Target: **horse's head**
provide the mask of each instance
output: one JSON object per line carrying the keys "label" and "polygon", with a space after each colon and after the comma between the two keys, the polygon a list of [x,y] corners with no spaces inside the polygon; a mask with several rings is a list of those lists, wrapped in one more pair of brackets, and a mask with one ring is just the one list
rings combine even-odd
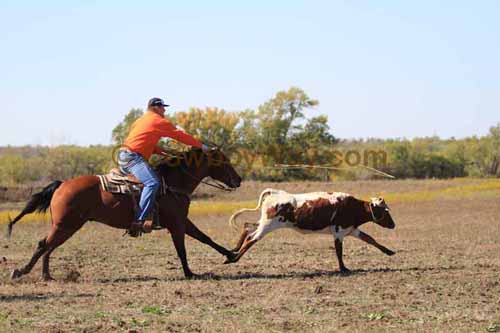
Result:
{"label": "horse's head", "polygon": [[[242,180],[231,164],[230,160],[226,156],[219,148],[214,148],[208,152],[204,152],[199,148],[192,148],[191,150],[183,152],[172,152],[170,157],[166,157],[156,166],[156,170],[164,177],[169,185],[189,191],[193,191],[201,182],[222,189],[234,189],[240,186]],[[205,177],[209,177],[217,182],[221,182],[221,184],[202,181]],[[175,176],[171,177],[171,173],[175,173]]]}
{"label": "horse's head", "polygon": [[389,208],[385,202],[384,198],[379,197],[377,198],[371,198],[369,205],[372,217],[372,221],[377,224],[383,227],[391,229],[395,228],[395,223],[392,218],[390,214]]}
{"label": "horse's head", "polygon": [[208,161],[208,174],[211,178],[221,182],[227,186],[232,189],[238,188],[240,186],[242,179],[236,171],[232,165],[228,157],[218,148],[213,148],[210,152],[206,153]]}

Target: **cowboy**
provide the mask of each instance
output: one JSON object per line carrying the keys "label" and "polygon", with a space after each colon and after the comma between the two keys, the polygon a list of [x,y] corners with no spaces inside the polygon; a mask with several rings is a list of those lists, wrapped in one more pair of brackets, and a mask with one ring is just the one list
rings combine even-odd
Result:
{"label": "cowboy", "polygon": [[165,108],[169,106],[160,98],[154,97],[149,100],[148,105],[147,112],[133,123],[127,137],[119,151],[118,162],[121,171],[125,174],[132,174],[144,184],[135,221],[131,225],[129,232],[132,236],[137,235],[141,232],[150,233],[153,225],[152,220],[151,213],[155,203],[155,196],[160,186],[160,182],[157,175],[148,162],[152,154],[164,155],[167,153],[157,145],[161,137],[169,137],[187,145],[200,148],[205,152],[209,151],[209,147],[185,132],[175,127],[171,122],[164,118]]}

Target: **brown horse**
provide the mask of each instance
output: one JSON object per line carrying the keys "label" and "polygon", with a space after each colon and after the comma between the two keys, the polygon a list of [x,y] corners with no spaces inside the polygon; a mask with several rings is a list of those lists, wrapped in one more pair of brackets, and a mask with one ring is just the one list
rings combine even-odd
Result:
{"label": "brown horse", "polygon": [[[62,182],[55,181],[33,196],[21,213],[9,224],[9,236],[12,230],[13,225],[25,215],[36,211],[45,211],[50,208],[52,219],[52,225],[49,234],[39,242],[30,262],[25,266],[12,272],[11,278],[15,279],[29,273],[43,254],[42,280],[52,280],[49,270],[49,261],[51,253],[68,239],[89,220],[100,222],[112,227],[127,230],[134,219],[134,200],[128,195],[108,193],[102,190],[98,177],[89,175],[76,178]],[[205,177],[209,177],[224,184],[227,188],[221,184],[217,185],[226,189],[234,189],[240,186],[241,178],[234,169],[227,157],[219,150],[215,150],[207,154],[198,149],[193,150],[160,163],[156,169],[160,177],[164,179],[170,190],[167,194],[158,198],[159,216],[159,224],[170,231],[175,248],[182,264],[185,277],[190,278],[197,276],[190,270],[187,262],[184,238],[186,233],[190,236],[210,246],[230,260],[235,254],[214,242],[189,220],[188,215],[191,194]]]}

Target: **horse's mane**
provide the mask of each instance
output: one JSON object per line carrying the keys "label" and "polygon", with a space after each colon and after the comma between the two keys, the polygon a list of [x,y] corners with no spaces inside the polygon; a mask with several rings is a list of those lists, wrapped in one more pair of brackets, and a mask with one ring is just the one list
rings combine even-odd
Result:
{"label": "horse's mane", "polygon": [[189,166],[185,159],[188,154],[204,154],[200,148],[192,148],[186,151],[181,151],[173,150],[169,151],[170,155],[162,158],[154,167],[155,171],[162,173],[181,168],[188,168]]}

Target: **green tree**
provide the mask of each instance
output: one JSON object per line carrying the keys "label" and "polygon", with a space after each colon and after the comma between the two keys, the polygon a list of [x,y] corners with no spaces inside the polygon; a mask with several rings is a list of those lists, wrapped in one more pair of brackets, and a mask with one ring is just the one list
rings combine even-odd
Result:
{"label": "green tree", "polygon": [[250,149],[254,150],[259,143],[259,127],[258,116],[254,110],[248,109],[238,113],[240,120],[239,124],[236,130],[236,140],[235,144],[239,147]]}
{"label": "green tree", "polygon": [[8,185],[13,185],[20,184],[31,181],[35,179],[29,164],[27,160],[17,155],[8,155],[0,157],[0,174],[3,184]]}
{"label": "green tree", "polygon": [[144,114],[143,110],[139,108],[132,108],[125,116],[123,120],[112,130],[112,140],[114,144],[118,145],[123,143],[129,133],[130,127],[133,123],[136,120]]}
{"label": "green tree", "polygon": [[492,126],[489,131],[488,139],[489,143],[488,142],[490,152],[489,157],[489,161],[488,176],[495,176],[500,177],[500,122],[495,125],[497,126]]}
{"label": "green tree", "polygon": [[466,149],[470,162],[468,166],[468,169],[471,175],[480,176],[493,176],[500,177],[500,123],[497,123],[497,125],[490,128],[489,133],[487,136],[479,138],[475,137],[466,139]]}
{"label": "green tree", "polygon": [[112,147],[108,146],[92,146],[88,147],[72,146],[59,146],[50,149],[43,157],[45,164],[45,173],[48,179],[57,179],[64,180],[73,178],[81,175],[106,173],[113,164]]}
{"label": "green tree", "polygon": [[230,150],[237,140],[237,131],[235,130],[240,118],[236,112],[230,112],[214,107],[208,107],[206,108],[191,108],[186,112],[176,112],[171,118],[174,123],[190,134],[204,141],[211,142]]}
{"label": "green tree", "polygon": [[288,139],[293,133],[293,129],[301,129],[293,123],[297,120],[304,118],[304,110],[315,106],[319,104],[318,100],[311,99],[304,91],[297,87],[292,87],[288,90],[278,92],[273,98],[266,102],[258,108],[259,127],[261,139],[261,147],[265,151],[267,147],[273,146],[278,147],[287,148]]}
{"label": "green tree", "polygon": [[[301,164],[318,165],[331,164],[335,160],[335,156],[333,152],[333,146],[337,143],[337,139],[330,133],[330,128],[328,124],[328,118],[325,114],[307,120],[306,126],[296,126],[294,132],[289,139],[290,147],[288,150],[288,157],[295,164]],[[307,179],[323,179],[327,178],[328,170],[300,169],[288,170],[288,175],[296,178]]]}

